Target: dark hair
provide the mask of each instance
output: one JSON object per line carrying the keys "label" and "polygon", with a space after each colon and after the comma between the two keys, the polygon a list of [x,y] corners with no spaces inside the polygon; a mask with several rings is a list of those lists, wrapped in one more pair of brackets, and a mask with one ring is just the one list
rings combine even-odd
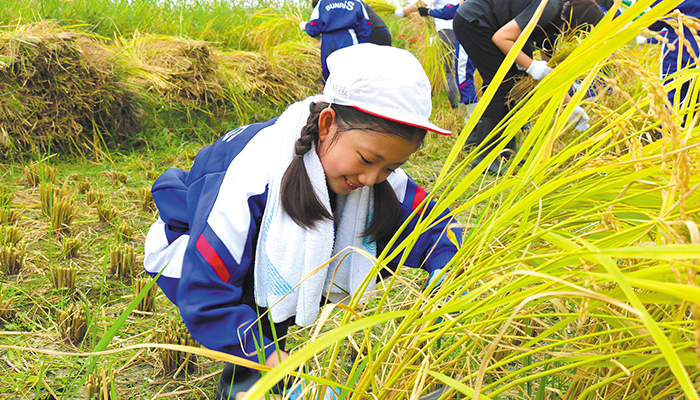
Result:
{"label": "dark hair", "polygon": [[[302,129],[300,138],[295,143],[295,156],[282,178],[281,189],[281,199],[283,208],[295,223],[306,228],[313,228],[316,222],[325,219],[333,219],[316,195],[303,162],[303,155],[313,148],[313,143],[319,140],[319,117],[321,112],[330,105],[319,102],[310,104],[310,114],[305,125]],[[335,122],[338,127],[337,133],[358,129],[376,132],[380,134],[399,137],[421,146],[426,133],[425,129],[399,123],[368,114],[351,107],[330,104],[336,115]],[[374,241],[391,232],[401,215],[400,204],[390,183],[386,180],[374,185],[374,209],[370,224],[363,233],[363,237],[368,237]]]}
{"label": "dark hair", "polygon": [[592,0],[566,0],[562,7],[561,18],[565,24],[565,29],[578,29],[582,27],[597,25],[604,16],[604,12],[599,6],[597,2]]}

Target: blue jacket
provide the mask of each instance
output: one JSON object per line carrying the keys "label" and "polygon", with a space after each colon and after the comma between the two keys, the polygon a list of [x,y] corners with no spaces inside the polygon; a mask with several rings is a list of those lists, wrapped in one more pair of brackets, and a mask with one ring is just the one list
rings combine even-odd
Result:
{"label": "blue jacket", "polygon": [[[685,68],[694,63],[695,61],[688,50],[686,45],[682,46],[681,60],[679,65],[678,59],[681,48],[678,34],[674,28],[662,20],[658,21],[648,28],[651,30],[658,31],[666,30],[666,38],[671,46],[662,43],[661,58],[661,71],[660,75],[662,79],[676,72],[681,68]],[[700,0],[684,0],[675,8],[684,14],[696,18],[700,18]],[[684,26],[684,37],[690,45],[696,55],[700,55],[700,47],[689,28]],[[684,99],[690,84],[686,83],[680,87],[680,98]],[[668,92],[668,97],[672,104],[674,103],[675,94],[675,90]],[[659,3],[660,0],[651,5],[653,6]]]}
{"label": "blue jacket", "polygon": [[320,0],[312,12],[310,22],[306,24],[306,33],[313,37],[321,36],[321,51],[322,71],[324,79],[328,79],[328,71],[325,60],[333,51],[356,44],[368,42],[372,30],[368,15],[362,2],[354,0]]}
{"label": "blue jacket", "polygon": [[[214,143],[199,152],[190,171],[171,169],[163,173],[152,186],[152,194],[159,211],[159,219],[150,229],[146,240],[144,265],[151,277],[163,270],[157,282],[168,298],[176,305],[192,336],[205,347],[257,361],[256,347],[266,346],[265,358],[275,351],[271,338],[262,337],[262,343],[243,338],[261,337],[256,325],[251,323],[257,318],[257,313],[251,306],[254,302],[253,274],[256,245],[259,239],[261,220],[268,201],[268,183],[255,178],[257,169],[264,170],[269,162],[259,150],[253,152],[251,142],[257,135],[268,141],[265,129],[275,124],[276,120],[248,125],[232,130]],[[443,221],[421,235],[405,262],[407,266],[424,268],[429,272],[442,267],[456,254],[457,249],[444,232],[448,227],[448,221]],[[396,223],[397,229],[428,194],[399,168],[392,174],[390,181],[400,202],[401,218]],[[245,171],[229,167],[235,159],[247,161]],[[380,237],[377,242],[378,254],[386,247],[391,237]],[[402,235],[403,239],[416,225],[415,217]],[[461,238],[461,229],[450,226],[457,238]],[[390,267],[396,267],[397,258],[390,263]],[[434,207],[431,202],[426,209]]]}

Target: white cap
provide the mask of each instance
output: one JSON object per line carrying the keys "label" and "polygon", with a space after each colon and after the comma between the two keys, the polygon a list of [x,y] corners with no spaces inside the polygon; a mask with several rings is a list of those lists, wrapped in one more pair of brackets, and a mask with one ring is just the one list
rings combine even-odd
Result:
{"label": "white cap", "polygon": [[330,74],[323,91],[323,102],[352,107],[369,114],[400,123],[426,129],[444,135],[452,135],[451,131],[440,128],[430,122],[429,118],[432,110],[431,85],[420,62],[408,51],[394,47],[364,43],[337,50],[328,56],[327,63]]}

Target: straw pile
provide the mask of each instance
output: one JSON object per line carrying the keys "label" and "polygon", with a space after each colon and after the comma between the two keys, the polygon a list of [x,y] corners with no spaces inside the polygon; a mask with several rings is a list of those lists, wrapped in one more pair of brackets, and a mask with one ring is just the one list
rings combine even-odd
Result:
{"label": "straw pile", "polygon": [[0,31],[0,94],[0,153],[0,157],[17,156],[27,152],[66,151],[82,153],[92,148],[105,132],[113,136],[126,135],[139,129],[142,113],[135,94],[118,75],[111,53],[95,38],[85,34],[60,28],[53,22],[40,22],[35,24],[19,26],[13,31]]}
{"label": "straw pile", "polygon": [[118,39],[112,49],[118,56],[118,61],[132,84],[137,87],[141,93],[148,94],[151,100],[164,101],[170,106],[180,108],[197,108],[220,101],[225,90],[216,73],[218,66],[216,58],[208,44],[202,41],[190,40],[169,36],[142,34],[137,33],[130,40]]}
{"label": "straw pile", "polygon": [[[57,23],[41,22],[0,32],[0,109],[0,157],[19,157],[29,154],[52,152],[85,154],[118,143],[140,131],[145,115],[155,115],[150,109],[161,108],[188,111],[194,109],[216,112],[234,111],[239,121],[246,124],[255,111],[254,102],[279,106],[293,102],[321,89],[318,44],[310,38],[300,41],[289,40],[281,43],[261,37],[261,52],[217,49],[212,43],[176,37],[135,33],[131,38],[117,38],[109,46],[92,35],[58,27]],[[274,28],[280,33],[291,30],[288,18]],[[280,35],[267,32],[269,36],[284,37]]]}

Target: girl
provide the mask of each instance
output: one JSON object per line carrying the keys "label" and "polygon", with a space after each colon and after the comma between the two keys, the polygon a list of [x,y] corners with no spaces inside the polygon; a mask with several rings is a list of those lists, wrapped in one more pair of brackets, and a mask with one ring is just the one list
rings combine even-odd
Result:
{"label": "girl", "polygon": [[[287,357],[282,338],[292,322],[303,327],[314,323],[322,300],[341,301],[356,292],[374,264],[356,253],[317,272],[318,267],[350,245],[377,255],[384,249],[395,232],[427,195],[399,168],[421,145],[427,130],[443,134],[451,134],[428,121],[431,111],[431,86],[418,60],[409,51],[366,43],[339,50],[328,57],[330,76],[322,96],[315,96],[292,105],[279,117],[267,122],[248,125],[233,130],[199,152],[190,171],[171,169],[160,175],[151,190],[159,211],[159,220],[150,228],[145,245],[145,268],[153,277],[162,270],[158,283],[169,299],[176,304],[192,336],[205,347],[256,361],[261,348],[266,365],[273,367]],[[450,261],[458,249],[447,239],[448,219],[446,214],[434,227],[422,234],[405,261],[407,266],[424,268],[433,275]],[[220,378],[219,393],[227,397],[233,366],[229,364]],[[402,237],[416,225],[414,217]],[[270,313],[260,318],[262,334],[258,327],[258,317],[266,311]],[[450,227],[460,239],[461,228]],[[395,269],[398,258],[388,264]],[[430,210],[432,202],[420,211]]]}
{"label": "girl", "polygon": [[327,81],[329,73],[326,61],[327,57],[336,50],[357,44],[368,43],[372,30],[369,17],[362,1],[358,0],[320,0],[313,8],[310,22],[301,21],[299,27],[312,37],[317,37],[321,34],[321,60],[323,81]]}
{"label": "girl", "polygon": [[[534,14],[542,0],[462,0],[453,21],[455,34],[474,64],[483,80],[484,88],[490,83],[508,53]],[[557,36],[567,29],[575,29],[583,25],[596,25],[603,16],[603,12],[593,0],[548,0],[531,38],[534,43],[543,50],[542,54],[547,58],[550,53]],[[507,95],[515,83],[515,77],[520,74],[516,65],[512,65],[468,140],[480,144],[508,113],[510,105],[506,104]],[[531,43],[526,45],[514,61],[535,79],[542,80],[551,70],[545,60],[532,60],[533,50]],[[582,108],[578,107],[573,117],[581,119],[577,128],[585,128],[588,117]],[[500,162],[497,158],[488,168],[488,172],[497,173],[501,170]],[[488,154],[490,145],[472,162],[472,166],[478,165]],[[516,147],[513,140],[506,147],[514,152]],[[492,143],[499,139],[494,137]]]}

